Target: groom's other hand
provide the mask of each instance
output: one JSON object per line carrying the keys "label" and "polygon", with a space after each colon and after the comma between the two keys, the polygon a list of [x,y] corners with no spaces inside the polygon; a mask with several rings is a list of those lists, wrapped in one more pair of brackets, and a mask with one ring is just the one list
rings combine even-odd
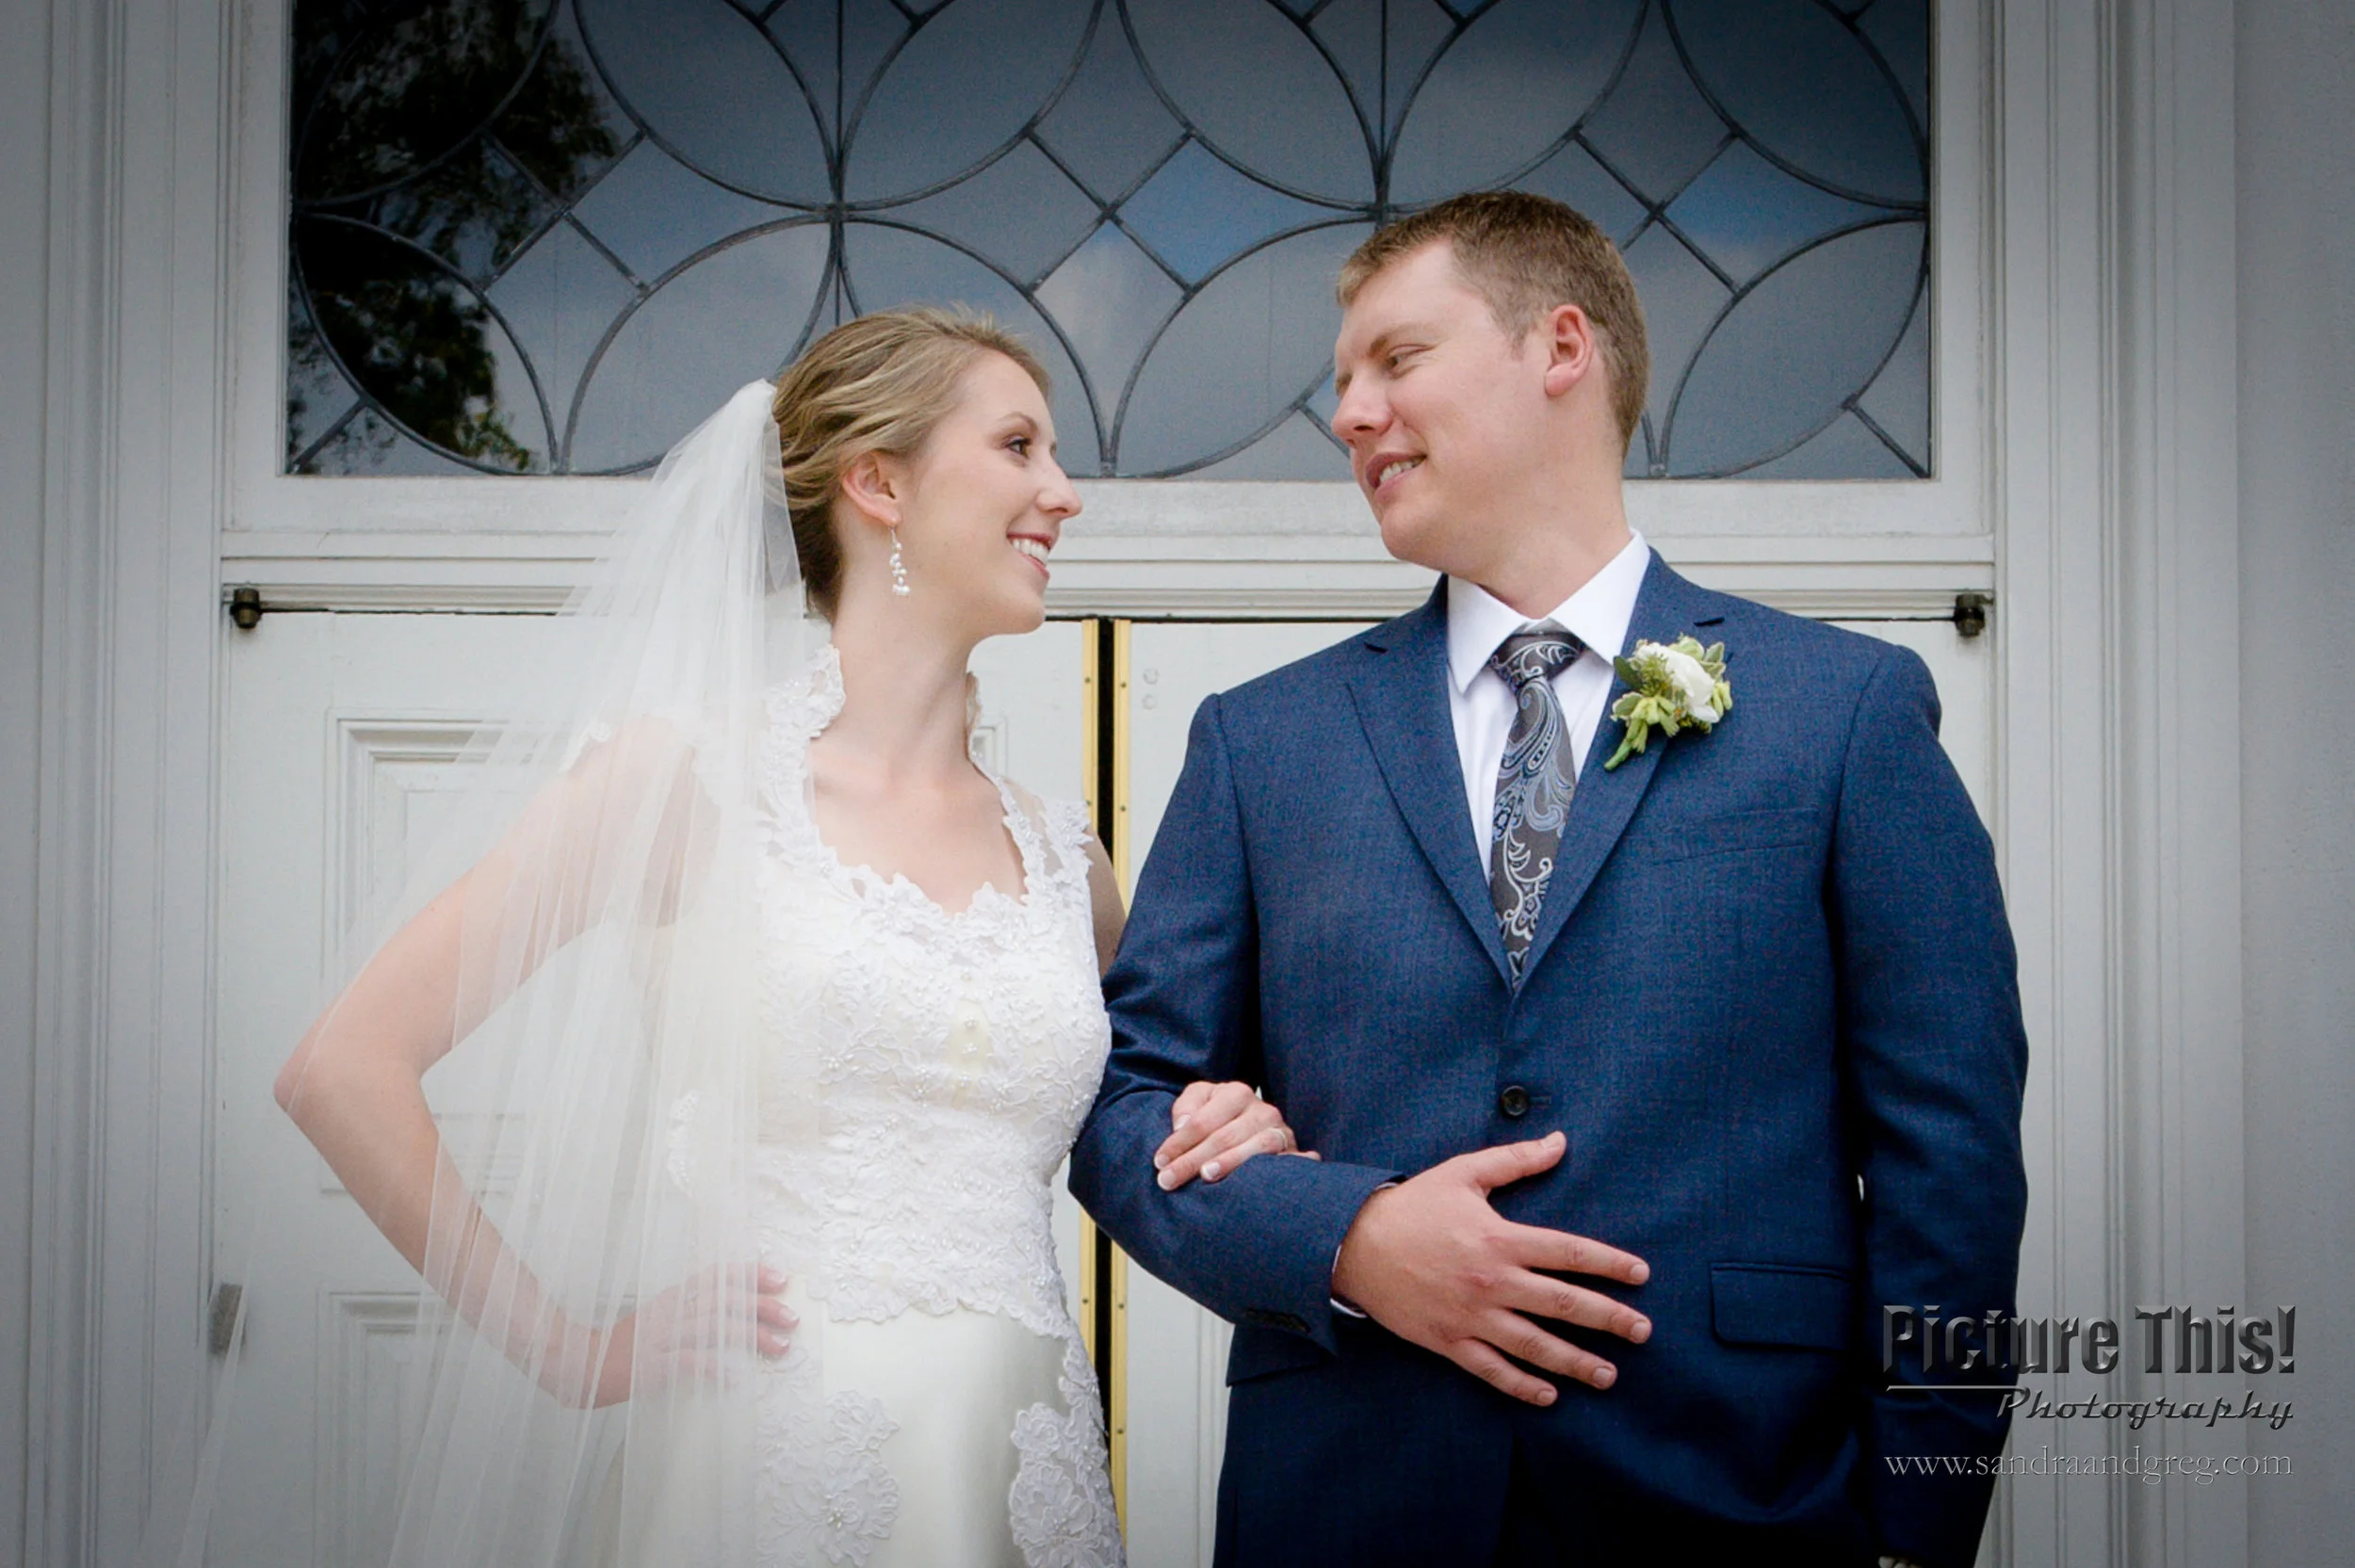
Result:
{"label": "groom's other hand", "polygon": [[1533,1317],[1577,1324],[1643,1344],[1651,1323],[1633,1308],[1602,1294],[1538,1272],[1584,1274],[1639,1285],[1649,1276],[1642,1259],[1586,1237],[1507,1221],[1494,1211],[1489,1193],[1553,1167],[1566,1152],[1565,1135],[1555,1132],[1536,1140],[1493,1147],[1455,1157],[1368,1199],[1343,1239],[1333,1271],[1333,1293],[1404,1339],[1441,1355],[1512,1397],[1540,1407],[1554,1403],[1558,1390],[1514,1361],[1605,1389],[1616,1380],[1612,1364],[1539,1328]]}

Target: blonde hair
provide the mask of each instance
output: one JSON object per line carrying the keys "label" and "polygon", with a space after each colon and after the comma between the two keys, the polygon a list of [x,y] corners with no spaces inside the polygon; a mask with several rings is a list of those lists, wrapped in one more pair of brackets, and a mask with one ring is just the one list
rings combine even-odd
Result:
{"label": "blonde hair", "polygon": [[771,411],[780,435],[784,489],[805,590],[812,608],[831,620],[838,606],[843,566],[840,543],[834,530],[833,505],[849,464],[869,453],[905,458],[916,454],[956,402],[964,373],[984,353],[999,353],[1024,369],[1046,396],[1050,382],[1042,363],[1021,340],[983,315],[928,306],[881,312],[855,318],[823,334],[778,379]]}
{"label": "blonde hair", "polygon": [[1616,249],[1591,219],[1562,202],[1524,192],[1489,191],[1462,194],[1383,227],[1362,242],[1342,266],[1336,293],[1345,309],[1372,276],[1430,242],[1447,240],[1465,282],[1484,297],[1499,328],[1517,341],[1542,314],[1563,303],[1578,305],[1596,330],[1624,451],[1639,428],[1648,388],[1649,362],[1644,316],[1631,275]]}

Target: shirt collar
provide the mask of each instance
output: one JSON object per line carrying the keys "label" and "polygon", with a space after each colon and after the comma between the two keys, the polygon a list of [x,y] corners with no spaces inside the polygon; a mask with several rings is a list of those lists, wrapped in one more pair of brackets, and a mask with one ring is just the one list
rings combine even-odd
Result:
{"label": "shirt collar", "polygon": [[[1548,617],[1573,634],[1595,655],[1607,659],[1621,652],[1649,559],[1649,547],[1641,534],[1631,529],[1629,543]],[[1518,612],[1472,582],[1450,576],[1447,586],[1447,634],[1450,674],[1457,693],[1466,692],[1503,639],[1530,622]]]}

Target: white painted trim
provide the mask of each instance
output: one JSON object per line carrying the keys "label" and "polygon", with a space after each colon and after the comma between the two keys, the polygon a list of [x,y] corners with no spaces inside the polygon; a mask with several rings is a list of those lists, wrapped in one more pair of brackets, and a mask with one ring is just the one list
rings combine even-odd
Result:
{"label": "white painted trim", "polygon": [[[1072,535],[1056,550],[1048,604],[1053,614],[1259,619],[1387,617],[1417,605],[1431,590],[1432,574],[1390,558],[1371,531],[1346,535]],[[532,612],[553,609],[584,576],[603,539],[581,533],[394,533],[335,532],[235,534],[223,541],[223,585],[258,589],[267,609],[318,610]],[[1943,615],[1962,590],[1991,591],[1995,582],[1991,539],[1899,536],[1860,540],[1681,535],[1659,541],[1663,555],[1698,581],[1803,613]]]}
{"label": "white painted trim", "polygon": [[[223,582],[259,587],[268,601],[300,608],[544,609],[559,605],[640,493],[634,480],[410,481],[272,479],[304,503],[305,525],[237,529],[223,536]],[[1392,560],[1378,545],[1365,504],[1352,485],[1089,481],[1080,486],[1088,509],[1058,550],[1050,607],[1058,614],[1259,616],[1389,615],[1428,592],[1429,574]],[[1839,589],[1901,580],[1945,592],[1992,588],[1993,538],[1984,530],[1908,533],[1887,525],[1906,517],[1906,486],[1652,485],[1630,487],[1630,516],[1674,563],[1690,564],[1712,585],[1765,598],[1815,584]]]}
{"label": "white painted trim", "polygon": [[[2119,35],[2118,300],[2119,517],[2115,537],[2114,678],[2122,697],[2117,744],[2120,1026],[2128,1064],[2120,1164],[2132,1193],[2121,1273],[2133,1301],[2185,1305],[2203,1313],[2246,1302],[2242,1015],[2238,443],[2233,22],[2233,0],[2147,0],[2125,14]],[[2208,1486],[2132,1489],[2127,1524],[2133,1561],[2179,1568],[2248,1561],[2248,1479],[2234,1477]],[[2206,1378],[2144,1377],[2134,1364],[2129,1388],[2184,1399],[2215,1394]],[[2184,1451],[2245,1454],[2246,1432],[2239,1424],[2193,1435]]]}
{"label": "white painted trim", "polygon": [[37,891],[41,1011],[37,1024],[30,1402],[40,1461],[24,1535],[25,1560],[43,1565],[152,1562],[190,1489],[192,1440],[207,1372],[203,1350],[211,957],[213,671],[220,626],[215,569],[220,488],[225,13],[219,0],[52,0],[50,246],[43,564],[42,860]]}
{"label": "white painted trim", "polygon": [[91,1042],[103,1024],[102,767],[96,719],[103,710],[106,550],[100,527],[102,476],[93,449],[104,345],[104,289],[96,270],[104,238],[106,11],[53,0],[44,16],[50,96],[47,122],[41,461],[40,667],[32,1041],[27,1292],[25,1488],[16,1532],[26,1563],[56,1568],[81,1560],[93,1468],[86,1384],[89,1359]]}
{"label": "white painted trim", "polygon": [[[314,1486],[312,1540],[321,1560],[331,1568],[370,1568],[382,1560],[398,1502],[388,1474],[363,1468],[354,1462],[379,1455],[399,1439],[398,1412],[372,1402],[371,1362],[387,1357],[386,1346],[399,1346],[387,1359],[403,1360],[416,1351],[422,1292],[321,1291],[317,1305],[317,1431],[318,1462],[323,1474]],[[370,1425],[377,1427],[377,1446],[368,1444]],[[371,1541],[369,1525],[383,1532]]]}
{"label": "white painted trim", "polygon": [[[2242,1222],[2238,866],[2237,645],[2232,21],[2230,0],[2137,0],[2097,8],[2054,0],[2003,0],[1997,52],[2000,370],[1996,380],[2004,659],[1999,834],[2033,1047],[2027,1147],[2032,1200],[2021,1293],[2028,1314],[2124,1316],[2143,1301],[2240,1301]],[[2022,1477],[2003,1487],[1995,1560],[2024,1564],[2245,1563],[2246,1483],[2125,1490]],[[2040,1423],[2015,1429],[2015,1451],[2125,1452],[2138,1438],[2122,1426]],[[2145,1383],[2131,1363],[2108,1382],[2121,1395]],[[2179,1427],[2142,1443],[2195,1445]]]}
{"label": "white painted trim", "polygon": [[[2059,0],[2002,0],[1991,77],[1997,125],[1998,375],[1995,380],[2002,643],[1997,830],[2031,1051],[2023,1144],[2031,1196],[2019,1285],[2022,1312],[2037,1316],[2100,1312],[2118,1296],[2114,1252],[2123,1197],[2112,1175],[2111,1148],[2119,1119],[2110,938],[2111,772],[2104,719],[2054,672],[2108,670],[2105,520],[2110,514],[2106,291],[2106,43],[2098,8]],[[2109,1490],[2030,1476],[2002,1483],[1993,1531],[1997,1562],[2075,1567],[2123,1560]],[[2109,1436],[2056,1425],[2051,1438],[2063,1451],[2085,1452]],[[2014,1446],[2045,1440],[2023,1430]]]}

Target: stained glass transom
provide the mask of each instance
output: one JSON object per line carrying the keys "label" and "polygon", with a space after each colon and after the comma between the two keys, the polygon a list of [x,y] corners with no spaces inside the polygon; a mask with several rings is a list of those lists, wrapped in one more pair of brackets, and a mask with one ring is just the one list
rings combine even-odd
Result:
{"label": "stained glass transom", "polygon": [[1347,475],[1327,420],[1338,264],[1376,223],[1463,189],[1511,186],[1560,197],[1596,218],[1622,248],[1646,307],[1655,369],[1631,477],[1904,479],[1929,474],[1929,0],[296,0],[285,465],[300,474],[617,473],[642,469],[742,380],[777,372],[819,331],[857,313],[913,301],[965,302],[1022,331],[1050,366],[1064,461],[1075,475],[1315,479]]}

